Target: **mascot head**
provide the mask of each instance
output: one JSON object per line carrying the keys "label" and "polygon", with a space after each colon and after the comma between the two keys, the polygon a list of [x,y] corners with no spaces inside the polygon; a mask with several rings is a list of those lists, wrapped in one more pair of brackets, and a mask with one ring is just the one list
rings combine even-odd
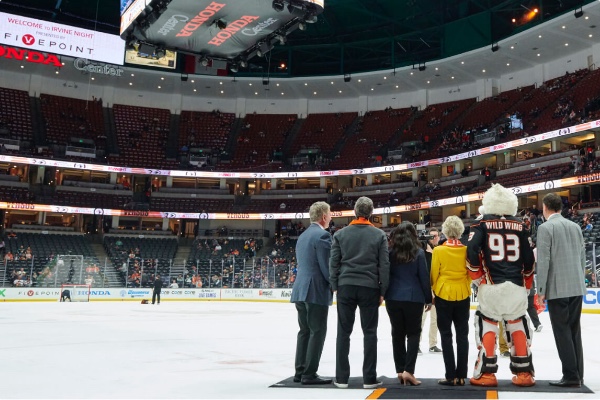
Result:
{"label": "mascot head", "polygon": [[485,192],[482,202],[486,214],[501,215],[512,216],[516,215],[518,207],[518,201],[516,195],[510,190],[498,184],[492,184],[492,187]]}

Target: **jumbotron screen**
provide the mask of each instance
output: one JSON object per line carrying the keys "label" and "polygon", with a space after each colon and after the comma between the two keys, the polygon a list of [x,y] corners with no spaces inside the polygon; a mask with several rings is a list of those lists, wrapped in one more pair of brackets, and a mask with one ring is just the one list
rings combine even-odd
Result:
{"label": "jumbotron screen", "polygon": [[314,17],[323,12],[324,0],[262,0],[135,0],[122,16],[121,37],[129,42],[138,41],[153,45],[162,49],[184,51],[219,59],[231,59],[260,43],[263,44],[268,36],[271,40],[277,31],[284,35],[298,27],[293,24],[310,15]]}

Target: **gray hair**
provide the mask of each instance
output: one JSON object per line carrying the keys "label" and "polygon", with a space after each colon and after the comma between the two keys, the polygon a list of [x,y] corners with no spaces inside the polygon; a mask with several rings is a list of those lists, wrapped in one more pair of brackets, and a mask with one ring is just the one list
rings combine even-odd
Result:
{"label": "gray hair", "polygon": [[364,196],[359,198],[358,198],[354,206],[354,210],[356,217],[363,217],[368,219],[372,215],[374,207],[373,202],[370,198]]}
{"label": "gray hair", "polygon": [[455,216],[448,216],[442,225],[442,233],[449,239],[459,239],[462,235],[465,229],[464,225],[462,221],[459,217]]}
{"label": "gray hair", "polygon": [[309,212],[309,214],[311,223],[320,221],[321,218],[330,211],[330,207],[328,203],[321,201],[313,203],[310,207]]}

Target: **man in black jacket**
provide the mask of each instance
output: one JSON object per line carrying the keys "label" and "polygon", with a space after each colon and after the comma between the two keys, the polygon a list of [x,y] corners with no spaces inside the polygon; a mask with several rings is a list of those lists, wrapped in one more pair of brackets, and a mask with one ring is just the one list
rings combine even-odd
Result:
{"label": "man in black jacket", "polygon": [[155,304],[155,300],[158,300],[158,304],[160,304],[160,295],[162,288],[163,283],[159,275],[157,275],[154,282],[154,286],[152,298],[152,304]]}

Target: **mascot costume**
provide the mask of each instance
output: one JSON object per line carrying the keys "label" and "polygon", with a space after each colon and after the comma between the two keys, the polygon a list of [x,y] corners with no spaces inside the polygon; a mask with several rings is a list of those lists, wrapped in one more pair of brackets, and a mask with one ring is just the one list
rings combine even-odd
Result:
{"label": "mascot costume", "polygon": [[478,355],[471,384],[479,386],[497,386],[496,373],[498,369],[497,363],[496,346],[500,323],[504,324],[505,337],[510,350],[510,368],[514,376],[511,381],[518,386],[533,386],[535,382],[531,350],[532,330],[527,316],[528,300],[528,293],[533,281],[534,256],[528,240],[529,233],[525,224],[515,217],[518,205],[517,197],[509,190],[498,184],[494,184],[486,192],[482,200],[484,215],[471,225],[467,249],[467,267],[474,282],[479,285],[478,296],[479,305],[475,317],[475,331]]}

